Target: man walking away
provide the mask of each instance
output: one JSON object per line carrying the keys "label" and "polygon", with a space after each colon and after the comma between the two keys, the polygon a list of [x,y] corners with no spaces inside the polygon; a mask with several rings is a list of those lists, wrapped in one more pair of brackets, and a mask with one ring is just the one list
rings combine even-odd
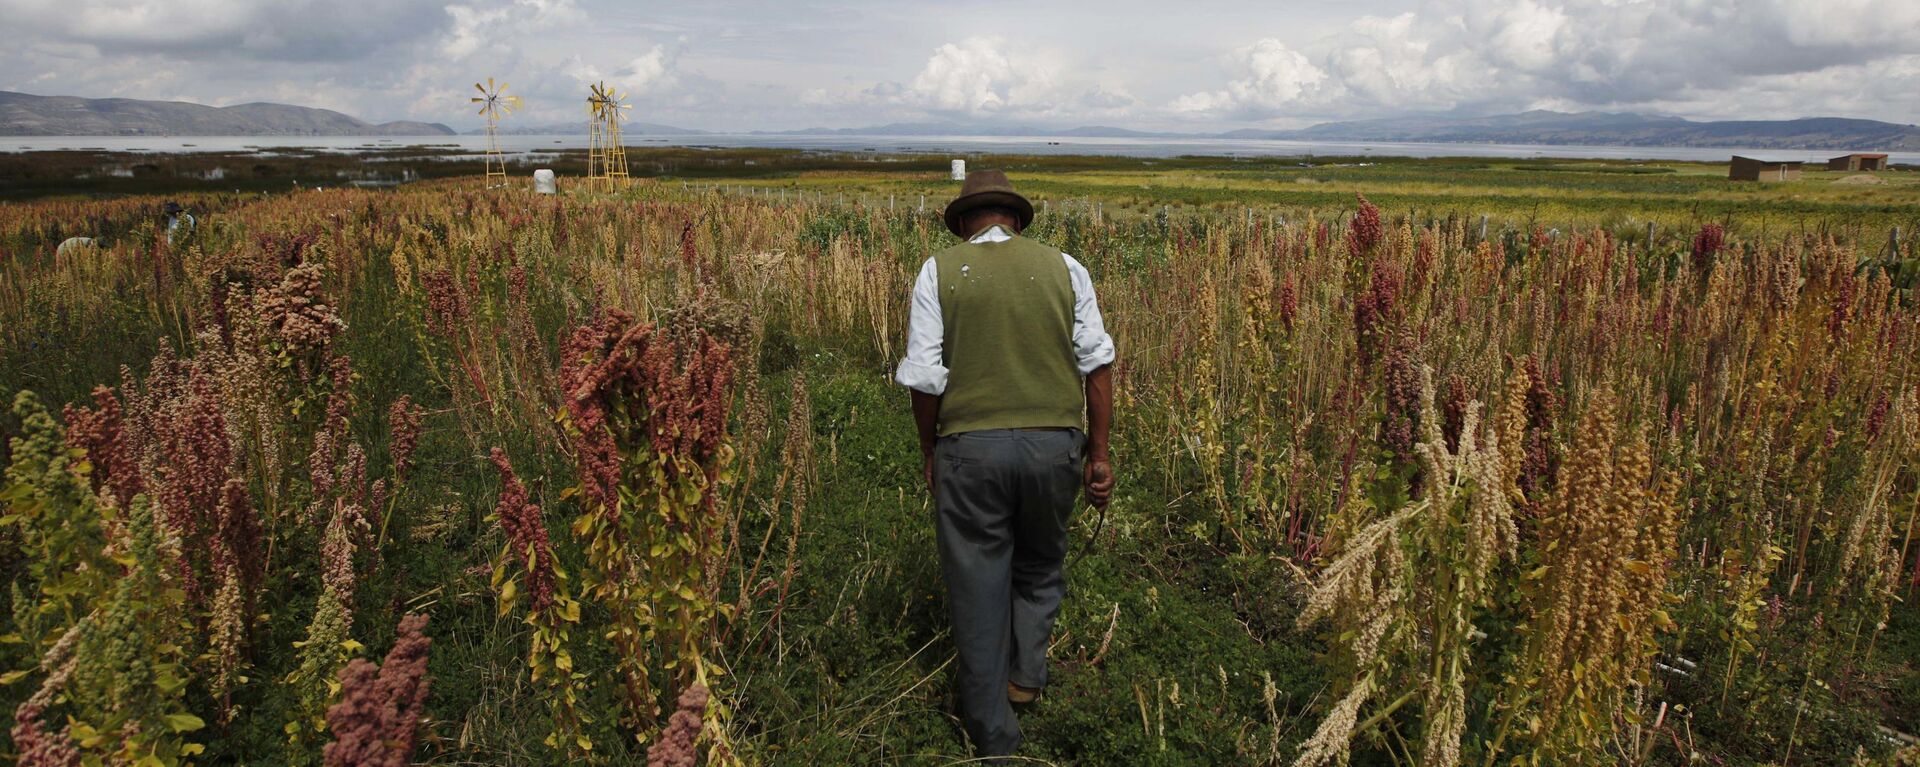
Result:
{"label": "man walking away", "polygon": [[1104,510],[1114,483],[1108,445],[1112,408],[1111,366],[1116,352],[1102,321],[1089,274],[1075,259],[1020,234],[1033,220],[1033,207],[998,170],[972,172],[945,212],[947,227],[966,241],[928,258],[913,285],[907,353],[895,378],[911,390],[927,482],[937,510],[936,531],[957,654],[957,700],[960,717],[978,755],[992,757],[1012,755],[1023,738],[1012,704],[1033,702],[1047,683],[1047,652],[1052,626],[1066,589],[1063,571],[1069,519],[1082,486],[1090,503]]}

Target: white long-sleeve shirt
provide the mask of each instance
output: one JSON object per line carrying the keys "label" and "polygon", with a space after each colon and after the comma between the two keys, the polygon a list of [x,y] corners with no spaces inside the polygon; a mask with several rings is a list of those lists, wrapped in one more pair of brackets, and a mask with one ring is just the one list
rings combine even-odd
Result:
{"label": "white long-sleeve shirt", "polygon": [[[946,389],[949,371],[944,365],[944,323],[938,291],[938,268],[933,258],[924,261],[913,286],[906,353],[896,370],[895,381],[904,386],[930,395],[941,396]],[[1083,376],[1113,362],[1116,356],[1113,340],[1105,329],[1089,273],[1078,261],[1063,253],[1074,296],[1072,339],[1078,369]],[[999,226],[992,226],[973,237],[970,243],[1003,242],[1013,237]]]}

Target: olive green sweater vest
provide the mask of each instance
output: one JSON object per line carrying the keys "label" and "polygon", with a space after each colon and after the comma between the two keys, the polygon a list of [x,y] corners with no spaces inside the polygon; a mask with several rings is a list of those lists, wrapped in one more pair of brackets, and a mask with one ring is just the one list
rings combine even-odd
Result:
{"label": "olive green sweater vest", "polygon": [[939,435],[994,429],[1083,426],[1084,392],[1072,339],[1075,296],[1062,252],[1017,235],[1003,242],[964,243],[935,254],[939,299],[944,329],[943,358],[950,373],[939,411]]}

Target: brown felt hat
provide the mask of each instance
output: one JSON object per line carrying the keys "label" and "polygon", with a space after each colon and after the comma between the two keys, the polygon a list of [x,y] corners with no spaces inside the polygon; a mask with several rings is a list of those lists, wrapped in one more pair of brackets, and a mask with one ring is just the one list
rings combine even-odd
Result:
{"label": "brown felt hat", "polygon": [[1016,192],[1003,172],[998,170],[982,170],[969,173],[964,182],[959,196],[949,202],[944,211],[944,220],[949,229],[957,236],[965,238],[975,233],[961,231],[965,214],[980,207],[999,206],[1006,207],[1018,213],[1022,230],[1030,225],[1034,216],[1033,206],[1028,200]]}

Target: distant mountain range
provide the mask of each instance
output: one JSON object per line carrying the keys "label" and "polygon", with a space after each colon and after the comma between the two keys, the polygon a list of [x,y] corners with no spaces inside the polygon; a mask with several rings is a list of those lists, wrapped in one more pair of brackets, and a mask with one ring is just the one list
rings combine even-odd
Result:
{"label": "distant mountain range", "polygon": [[[1869,120],[1822,117],[1766,121],[1691,121],[1682,118],[1606,112],[1568,113],[1540,110],[1517,114],[1480,117],[1429,115],[1324,123],[1297,130],[1242,129],[1219,133],[1149,132],[1109,126],[1086,126],[1064,129],[1015,124],[939,122],[897,123],[856,128],[815,128],[791,131],[755,131],[758,136],[952,136],[1171,139],[1215,138],[1343,142],[1487,143],[1556,145],[1706,147],[1736,147],[1765,150],[1920,151],[1920,127]],[[127,135],[436,136],[456,134],[443,124],[414,122],[369,123],[335,111],[268,103],[216,107],[180,102],[38,96],[0,90],[0,135]],[[501,132],[511,135],[575,135],[587,133],[585,121],[540,125],[507,124]],[[708,135],[701,131],[660,124],[625,122],[623,135]]]}
{"label": "distant mountain range", "polygon": [[[501,135],[547,135],[560,136],[585,135],[589,132],[587,122],[583,121],[530,126],[504,125],[498,130]],[[708,135],[709,132],[653,123],[637,122],[622,122],[622,136],[645,135]],[[465,130],[462,135],[485,135],[485,129]]]}
{"label": "distant mountain range", "polygon": [[249,103],[221,108],[185,102],[42,96],[0,90],[0,135],[138,136],[143,135],[202,136],[418,136],[455,135],[452,129],[442,124],[403,121],[372,124],[336,111],[269,103]]}
{"label": "distant mountain range", "polygon": [[1408,117],[1326,123],[1295,131],[1234,131],[1223,136],[1235,138],[1335,141],[1503,143],[1518,144],[1701,147],[1740,147],[1758,149],[1838,149],[1920,151],[1920,127],[1869,120],[1823,117],[1766,121],[1691,121],[1680,118],[1604,112],[1565,113],[1539,110],[1519,114],[1484,117]]}
{"label": "distant mountain range", "polygon": [[926,123],[896,123],[855,128],[813,128],[783,131],[752,131],[753,135],[803,136],[811,135],[830,136],[946,136],[1029,137],[1176,138],[1209,137],[1202,134],[1154,132],[1148,132],[1108,126],[1085,126],[1067,129],[1054,129],[1015,124]]}
{"label": "distant mountain range", "polygon": [[1087,126],[1062,130],[1023,125],[975,125],[959,123],[896,123],[862,128],[812,129],[767,134],[772,135],[892,136],[1000,136],[1138,138],[1215,138],[1272,140],[1358,142],[1475,143],[1618,146],[1737,147],[1753,149],[1830,149],[1920,151],[1920,127],[1849,118],[1810,118],[1770,121],[1691,121],[1682,118],[1599,112],[1565,113],[1539,110],[1517,114],[1482,117],[1420,116],[1324,123],[1297,130],[1242,129],[1220,133],[1149,132],[1104,126]]}

